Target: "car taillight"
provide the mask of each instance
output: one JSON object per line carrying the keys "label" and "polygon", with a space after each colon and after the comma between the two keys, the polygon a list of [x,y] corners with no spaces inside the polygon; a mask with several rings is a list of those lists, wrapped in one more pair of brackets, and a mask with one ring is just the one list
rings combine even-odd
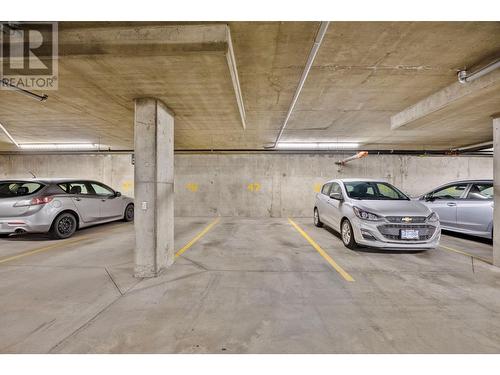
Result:
{"label": "car taillight", "polygon": [[53,200],[53,197],[51,196],[47,196],[43,197],[38,197],[34,198],[30,201],[30,205],[41,205],[49,203]]}

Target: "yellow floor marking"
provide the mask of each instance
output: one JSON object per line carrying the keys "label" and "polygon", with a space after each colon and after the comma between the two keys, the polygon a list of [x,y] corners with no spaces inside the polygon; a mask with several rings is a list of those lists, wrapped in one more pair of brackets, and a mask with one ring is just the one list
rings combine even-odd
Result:
{"label": "yellow floor marking", "polygon": [[75,239],[67,241],[59,241],[56,243],[46,246],[33,250],[29,251],[16,255],[1,259],[0,260],[0,264],[8,262],[17,259],[49,250],[59,247],[63,247],[63,246],[72,244],[80,242],[84,240],[88,239],[89,236],[84,236],[86,237],[82,237]]}
{"label": "yellow floor marking", "polygon": [[441,248],[460,254],[472,257],[482,261],[491,265],[493,264],[492,261],[488,260],[488,259],[480,257],[480,256],[473,255],[469,253],[459,250],[442,245],[439,245]]}
{"label": "yellow floor marking", "polygon": [[181,255],[186,251],[215,226],[220,220],[220,218],[217,218],[204,229],[199,233],[190,241],[182,248],[175,254],[175,257],[179,257]]}
{"label": "yellow floor marking", "polygon": [[95,232],[91,236],[90,234],[69,240],[60,240],[56,243],[32,250],[19,254],[1,259],[0,260],[0,264],[25,257],[57,248],[81,242],[89,239],[94,238],[94,235],[99,233],[113,231],[117,229],[117,227],[113,227],[108,231],[103,231],[105,230]]}
{"label": "yellow floor marking", "polygon": [[336,271],[347,281],[351,282],[355,281],[349,273],[348,273],[331,258],[313,239],[296,224],[293,220],[289,218],[288,220],[290,223],[313,247]]}

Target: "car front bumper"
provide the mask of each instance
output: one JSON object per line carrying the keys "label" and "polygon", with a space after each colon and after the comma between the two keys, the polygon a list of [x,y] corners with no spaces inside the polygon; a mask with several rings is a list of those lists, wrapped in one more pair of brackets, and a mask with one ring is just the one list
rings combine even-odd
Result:
{"label": "car front bumper", "polygon": [[[381,248],[392,250],[422,250],[433,249],[439,246],[441,231],[439,223],[425,223],[417,225],[409,224],[397,224],[381,222],[370,222],[357,218],[351,220],[356,242],[360,245],[368,247]],[[389,238],[380,232],[379,226],[390,225],[393,230],[408,229],[418,229],[426,233],[431,233],[428,238],[416,240],[402,240],[398,238]]]}

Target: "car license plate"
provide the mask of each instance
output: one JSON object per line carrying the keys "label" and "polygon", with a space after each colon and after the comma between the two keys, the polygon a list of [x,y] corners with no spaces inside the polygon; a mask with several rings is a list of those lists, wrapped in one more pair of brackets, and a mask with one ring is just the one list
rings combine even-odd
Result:
{"label": "car license plate", "polygon": [[407,229],[409,230],[401,230],[400,234],[400,238],[403,239],[409,240],[414,239],[419,239],[419,231],[417,230],[413,230]]}

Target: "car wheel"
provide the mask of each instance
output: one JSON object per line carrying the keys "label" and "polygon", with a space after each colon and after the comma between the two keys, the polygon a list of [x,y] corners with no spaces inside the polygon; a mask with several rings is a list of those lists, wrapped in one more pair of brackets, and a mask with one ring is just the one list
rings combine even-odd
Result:
{"label": "car wheel", "polygon": [[77,222],[76,218],[73,214],[69,213],[63,213],[58,216],[54,221],[51,228],[50,232],[50,236],[54,239],[65,239],[71,237],[75,233],[77,226]]}
{"label": "car wheel", "polygon": [[320,219],[319,214],[319,212],[317,208],[315,208],[314,211],[314,225],[317,227],[322,227],[323,225],[323,224]]}
{"label": "car wheel", "polygon": [[134,206],[133,204],[129,204],[129,206],[128,204],[125,210],[124,217],[123,221],[124,220],[126,222],[130,222],[134,220]]}
{"label": "car wheel", "polygon": [[352,226],[349,220],[345,218],[342,222],[341,227],[341,237],[343,242],[346,247],[353,250],[357,248],[357,244],[355,240],[353,231]]}

